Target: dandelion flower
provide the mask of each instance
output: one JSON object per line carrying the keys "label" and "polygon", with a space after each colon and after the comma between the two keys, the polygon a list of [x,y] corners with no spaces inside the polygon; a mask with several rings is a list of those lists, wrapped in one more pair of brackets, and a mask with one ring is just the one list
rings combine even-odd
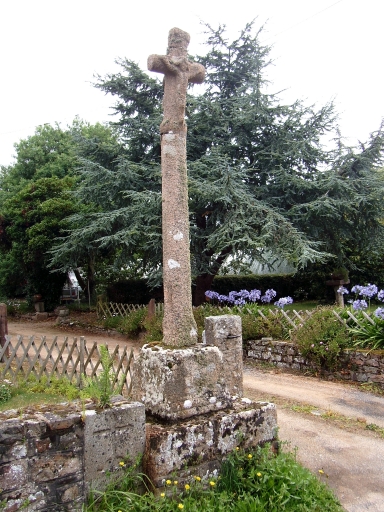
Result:
{"label": "dandelion flower", "polygon": [[318,474],[324,474],[324,472],[321,468],[318,472],[320,473]]}
{"label": "dandelion flower", "polygon": [[261,477],[262,475],[261,471],[260,473],[259,471],[257,474],[258,477]]}
{"label": "dandelion flower", "polygon": [[163,492],[159,495],[163,498],[165,497],[165,493]]}
{"label": "dandelion flower", "polygon": [[166,479],[166,485],[171,485],[172,483],[172,481],[168,479],[167,481]]}
{"label": "dandelion flower", "polygon": [[181,503],[179,503],[178,506],[179,509],[183,509],[184,507],[185,506]]}
{"label": "dandelion flower", "polygon": [[236,447],[236,451],[239,451],[239,447]]}
{"label": "dandelion flower", "polygon": [[122,461],[119,462],[120,467],[125,467],[125,463]]}
{"label": "dandelion flower", "polygon": [[248,454],[248,459],[252,459],[252,454]]}
{"label": "dandelion flower", "polygon": [[201,477],[197,476],[194,476],[194,479],[197,481],[201,481]]}
{"label": "dandelion flower", "polygon": [[188,490],[186,491],[190,490],[190,485],[189,484],[185,484],[185,490]]}
{"label": "dandelion flower", "polygon": [[214,481],[210,481],[209,484],[212,488],[213,487],[216,485]]}
{"label": "dandelion flower", "polygon": [[173,485],[177,485],[178,483],[178,482],[176,479],[173,483],[175,484]]}

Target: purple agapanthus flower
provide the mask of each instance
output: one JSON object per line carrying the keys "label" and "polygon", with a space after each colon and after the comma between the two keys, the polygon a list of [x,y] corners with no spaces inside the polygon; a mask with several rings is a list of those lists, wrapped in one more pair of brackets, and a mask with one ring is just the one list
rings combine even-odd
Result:
{"label": "purple agapanthus flower", "polygon": [[284,306],[288,304],[292,304],[293,303],[293,299],[289,296],[281,298],[279,300],[274,303],[274,305],[280,308],[284,308]]}
{"label": "purple agapanthus flower", "polygon": [[210,299],[219,299],[219,295],[218,292],[212,291],[213,290],[209,290],[205,292],[205,296],[209,298]]}
{"label": "purple agapanthus flower", "polygon": [[379,308],[381,307],[377,308],[374,312],[374,314],[377,318],[384,319],[384,308]]}
{"label": "purple agapanthus flower", "polygon": [[360,294],[360,292],[363,287],[364,286],[356,285],[352,287],[351,292],[353,293]]}
{"label": "purple agapanthus flower", "polygon": [[378,293],[378,289],[376,285],[372,284],[369,283],[367,286],[362,287],[359,293],[359,295],[361,295],[370,299]]}
{"label": "purple agapanthus flower", "polygon": [[379,291],[377,296],[378,300],[383,301],[384,301],[384,291],[383,289]]}
{"label": "purple agapanthus flower", "polygon": [[276,297],[276,293],[273,289],[269,289],[267,290],[266,290],[265,294],[261,297],[261,301],[265,303],[270,303],[273,298]]}
{"label": "purple agapanthus flower", "polygon": [[368,305],[366,301],[362,299],[363,300],[357,300],[353,301],[352,306],[355,311],[357,311],[365,309],[369,306]]}
{"label": "purple agapanthus flower", "polygon": [[337,291],[337,293],[344,294],[342,295],[346,294],[350,294],[349,293],[348,289],[343,286],[340,286]]}
{"label": "purple agapanthus flower", "polygon": [[255,302],[260,299],[261,295],[261,291],[256,289],[249,291],[249,299],[251,302]]}

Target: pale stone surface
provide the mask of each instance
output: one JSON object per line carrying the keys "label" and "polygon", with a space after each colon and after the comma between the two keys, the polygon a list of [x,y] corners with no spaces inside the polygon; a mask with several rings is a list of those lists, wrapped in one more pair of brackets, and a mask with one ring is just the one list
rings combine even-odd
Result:
{"label": "pale stone surface", "polygon": [[236,315],[223,315],[208,317],[205,320],[205,344],[217,346],[223,355],[225,362],[223,369],[225,379],[229,388],[234,390],[240,397],[243,393],[243,353],[241,317]]}
{"label": "pale stone surface", "polygon": [[187,51],[190,35],[176,27],[169,32],[167,55],[151,55],[148,59],[148,70],[164,74],[164,97],[163,102],[164,116],[160,127],[161,141],[162,197],[163,272],[164,300],[163,340],[166,345],[179,348],[194,345],[197,341],[197,330],[192,311],[191,281],[189,239],[188,187],[187,182],[186,149],[186,132],[185,115],[186,93],[189,82],[200,83],[204,80],[205,70],[203,66],[189,61]]}
{"label": "pale stone surface", "polygon": [[205,416],[197,416],[192,419],[181,421],[171,426],[165,426],[158,424],[147,424],[147,441],[144,462],[144,467],[153,484],[157,487],[161,487],[167,478],[176,479],[180,482],[187,481],[195,474],[203,477],[212,472],[219,469],[222,459],[238,446],[248,449],[275,439],[277,434],[276,408],[274,404],[259,402],[252,402],[248,405],[242,404],[239,399],[233,402],[233,408],[229,411],[221,411]]}
{"label": "pale stone surface", "polygon": [[103,489],[110,479],[105,472],[116,473],[119,469],[119,463],[129,457],[132,462],[145,451],[145,413],[144,406],[139,403],[128,403],[114,409],[106,410],[94,415],[87,415],[84,430],[84,465],[86,493],[92,488]]}
{"label": "pale stone surface", "polygon": [[152,414],[166,419],[173,420],[190,417],[194,415],[231,407],[233,396],[241,397],[243,393],[241,318],[237,316],[224,315],[217,317],[210,317],[206,319],[206,344],[200,344],[184,349],[167,349],[160,345],[144,345],[134,363],[132,395],[133,399],[144,403],[146,410]]}

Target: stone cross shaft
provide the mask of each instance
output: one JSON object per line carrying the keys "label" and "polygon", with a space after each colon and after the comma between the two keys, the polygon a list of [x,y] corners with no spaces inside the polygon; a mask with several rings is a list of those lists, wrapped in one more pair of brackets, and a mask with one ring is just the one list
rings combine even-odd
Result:
{"label": "stone cross shaft", "polygon": [[197,341],[197,331],[192,309],[190,255],[187,171],[186,160],[186,139],[185,108],[188,83],[202,83],[205,75],[205,69],[202,65],[188,61],[187,50],[190,39],[189,34],[177,28],[172,28],[169,33],[167,55],[151,55],[148,59],[148,70],[164,74],[163,120],[160,126],[161,142],[162,198],[163,273],[164,299],[163,341],[165,345],[179,348],[194,345]]}

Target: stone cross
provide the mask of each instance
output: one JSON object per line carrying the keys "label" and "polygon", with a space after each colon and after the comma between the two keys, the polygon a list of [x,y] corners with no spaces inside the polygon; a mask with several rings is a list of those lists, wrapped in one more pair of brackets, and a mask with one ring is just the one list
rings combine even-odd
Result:
{"label": "stone cross", "polygon": [[160,126],[161,142],[162,198],[163,275],[164,297],[163,343],[167,346],[181,348],[195,344],[197,340],[197,331],[192,309],[190,255],[187,171],[186,160],[186,138],[187,128],[185,122],[186,93],[189,82],[202,84],[205,74],[205,69],[202,65],[188,61],[187,50],[190,39],[189,34],[177,28],[172,28],[169,33],[167,55],[150,55],[148,59],[148,70],[164,74],[163,120]]}

